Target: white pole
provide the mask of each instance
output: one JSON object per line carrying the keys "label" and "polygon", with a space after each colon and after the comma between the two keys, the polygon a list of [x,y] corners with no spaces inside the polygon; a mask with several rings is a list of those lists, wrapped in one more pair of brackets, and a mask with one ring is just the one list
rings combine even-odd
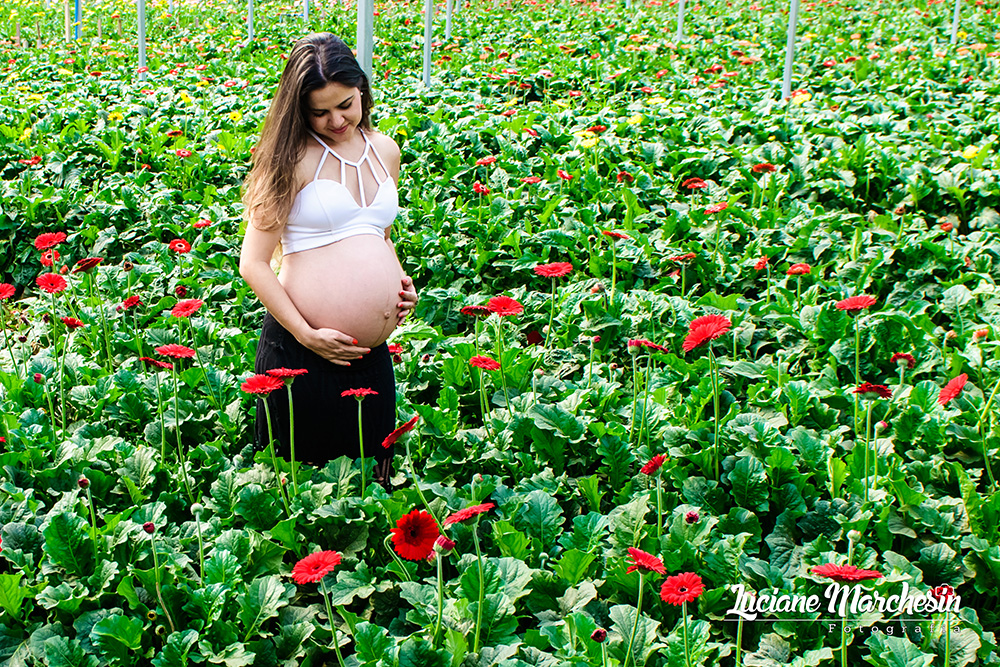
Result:
{"label": "white pole", "polygon": [[954,45],[957,41],[957,35],[960,16],[960,0],[955,0],[953,20],[951,30],[951,44]]}
{"label": "white pole", "polygon": [[357,7],[357,19],[356,44],[359,63],[369,79],[370,86],[374,86],[373,77],[373,35],[374,13],[374,0],[359,0]]}
{"label": "white pole", "polygon": [[799,0],[790,0],[791,3],[789,15],[789,20],[782,90],[782,99],[786,99],[790,97],[791,91],[791,79],[795,50],[795,42],[799,9]]}
{"label": "white pole", "polygon": [[[145,0],[137,0],[138,39],[139,65],[140,68],[146,67],[147,63],[146,48],[146,33],[145,10]],[[140,75],[140,80],[146,80],[147,76],[143,71]]]}
{"label": "white pole", "polygon": [[423,61],[423,83],[425,87],[430,87],[431,61],[431,55],[433,35],[433,24],[434,4],[433,0],[425,0],[424,60]]}
{"label": "white pole", "polygon": [[65,41],[69,41],[71,36],[70,30],[71,26],[70,11],[69,0],[64,0],[64,33]]}
{"label": "white pole", "polygon": [[453,0],[446,0],[446,41],[451,41],[452,25]]}
{"label": "white pole", "polygon": [[685,5],[685,0],[680,0],[678,7],[677,28],[676,40],[679,41],[684,38],[684,27]]}
{"label": "white pole", "polygon": [[304,5],[303,18],[304,22],[308,24],[309,20],[309,0],[304,0]]}
{"label": "white pole", "polygon": [[253,0],[248,0],[247,28],[248,39],[248,43],[253,40],[254,36],[253,21]]}
{"label": "white pole", "polygon": [[82,13],[81,0],[75,0],[74,5],[74,14],[75,28],[74,32],[75,38],[78,41],[81,37],[81,33]]}

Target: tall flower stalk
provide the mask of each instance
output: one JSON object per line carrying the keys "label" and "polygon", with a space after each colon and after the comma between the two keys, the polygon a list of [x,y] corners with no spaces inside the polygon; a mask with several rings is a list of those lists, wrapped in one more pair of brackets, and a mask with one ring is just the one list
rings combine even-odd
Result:
{"label": "tall flower stalk", "polygon": [[615,239],[630,240],[631,237],[623,233],[604,229],[601,233],[611,239],[610,244],[612,251],[612,279],[609,303],[614,305],[615,301],[617,270],[617,256]]}
{"label": "tall flower stalk", "polygon": [[564,262],[553,263],[535,266],[533,270],[539,276],[551,278],[550,309],[550,315],[543,348],[548,349],[549,340],[552,333],[555,303],[556,283],[556,279],[568,275],[573,269],[572,264]]}
{"label": "tall flower stalk", "polygon": [[289,412],[289,434],[290,462],[292,478],[293,492],[297,497],[299,492],[297,481],[297,463],[295,451],[294,420],[292,385],[295,377],[307,373],[307,369],[295,369],[279,368],[267,370],[267,374],[283,380],[287,391],[288,406]]}
{"label": "tall flower stalk", "polygon": [[[494,503],[483,503],[462,509],[448,516],[444,521],[444,527],[473,520],[471,530],[476,553],[479,578],[479,590],[477,602],[477,614],[474,635],[473,652],[478,654],[479,650],[485,590],[484,570],[482,554],[478,536],[478,526],[480,515],[485,513],[494,507]],[[472,479],[472,495],[475,499],[475,489],[476,477]]]}
{"label": "tall flower stalk", "polygon": [[478,383],[479,395],[479,400],[482,414],[483,424],[487,431],[487,435],[492,438],[491,430],[487,418],[488,406],[488,402],[485,389],[484,376],[484,371],[488,371],[501,370],[501,365],[495,360],[486,356],[475,356],[469,360],[470,365],[480,371],[476,374]]}
{"label": "tall flower stalk", "polygon": [[512,413],[508,391],[503,354],[503,345],[502,324],[503,318],[523,313],[523,305],[514,299],[506,296],[498,296],[492,298],[488,301],[487,308],[498,316],[496,328],[496,354],[500,367],[500,371],[506,405],[508,413]]}
{"label": "tall flower stalk", "polygon": [[143,526],[144,531],[150,535],[151,550],[154,562],[154,570],[155,588],[158,600],[163,608],[172,632],[176,632],[176,627],[162,594],[161,585],[161,576],[156,547],[155,533],[156,529],[155,525],[151,522],[147,522]]}
{"label": "tall flower stalk", "polygon": [[[854,373],[856,386],[861,384],[860,375],[860,312],[874,305],[877,301],[874,297],[867,295],[858,295],[839,301],[834,305],[837,309],[848,313],[854,315],[855,333],[855,364]],[[859,409],[859,400],[856,394],[854,401],[854,419],[853,424],[856,430],[858,425]]]}
{"label": "tall flower stalk", "polygon": [[161,462],[165,460],[166,454],[166,436],[164,410],[158,370],[163,369],[172,370],[173,366],[170,362],[164,362],[147,357],[140,357],[139,360],[153,367],[154,371],[153,374],[156,386],[157,408],[157,413],[160,421],[161,443],[161,450],[160,452]]}
{"label": "tall flower stalk", "polygon": [[362,410],[362,404],[365,396],[372,395],[377,395],[378,392],[368,388],[352,388],[342,392],[341,397],[353,396],[357,403],[359,450],[361,461],[361,496],[363,499],[366,495],[366,460],[364,448]]}
{"label": "tall flower stalk", "polygon": [[[854,391],[855,397],[864,400],[866,404],[866,421],[864,445],[865,449],[864,453],[865,481],[864,502],[867,503],[869,499],[869,474],[870,470],[869,457],[871,450],[871,422],[874,400],[891,398],[891,391],[885,386],[866,382],[859,385]],[[874,454],[875,462],[875,485],[878,485],[878,477],[877,450]]]}
{"label": "tall flower stalk", "polygon": [[661,599],[669,604],[682,606],[682,614],[684,645],[685,663],[687,667],[691,667],[691,654],[689,640],[687,604],[697,599],[705,589],[700,576],[691,572],[686,572],[681,574],[668,577],[662,585],[660,595]]}
{"label": "tall flower stalk", "polygon": [[713,314],[699,317],[692,321],[689,326],[689,331],[683,343],[682,348],[685,352],[689,352],[704,344],[708,344],[710,372],[713,394],[714,422],[713,457],[716,480],[721,478],[721,455],[719,439],[721,415],[720,410],[720,386],[718,374],[718,365],[710,342],[720,337],[729,331],[731,327],[731,321],[725,316]]}
{"label": "tall flower stalk", "polygon": [[287,517],[291,516],[289,501],[285,491],[281,473],[275,452],[272,423],[267,397],[270,393],[283,387],[285,383],[280,379],[264,373],[252,376],[242,383],[241,389],[246,392],[260,397],[264,407],[268,433],[268,449],[272,462],[273,469],[277,482],[279,493]]}
{"label": "tall flower stalk", "polygon": [[[171,372],[173,383],[174,422],[179,464],[182,473],[182,477],[190,502],[194,504],[194,497],[188,477],[186,459],[181,441],[181,429],[178,393],[178,383],[175,365],[171,365]],[[156,353],[173,358],[178,361],[185,358],[193,358],[194,350],[178,344],[169,344],[155,348]]]}
{"label": "tall flower stalk", "polygon": [[318,583],[325,605],[330,626],[333,647],[340,667],[344,667],[344,661],[339,648],[339,639],[327,588],[325,584],[325,577],[335,569],[342,559],[341,555],[334,551],[319,551],[311,554],[300,560],[292,569],[292,576],[297,584]]}
{"label": "tall flower stalk", "polygon": [[110,336],[103,305],[95,296],[94,291],[94,275],[92,272],[102,260],[99,258],[90,258],[79,261],[72,271],[74,274],[80,272],[85,273],[89,300],[98,311],[101,322],[104,342],[104,351],[107,363],[106,367],[109,373],[113,372],[113,359],[110,344]]}
{"label": "tall flower stalk", "polygon": [[666,570],[660,559],[648,553],[633,547],[628,547],[630,563],[626,571],[626,575],[638,570],[639,577],[636,615],[628,642],[623,666],[630,666],[634,643],[641,615],[644,587],[644,573],[648,572],[652,573],[665,574]]}
{"label": "tall flower stalk", "polygon": [[[810,568],[812,574],[828,578],[841,583],[849,583],[872,579],[883,578],[882,574],[876,571],[860,569],[851,565],[824,564]],[[847,667],[847,632],[846,621],[846,614],[842,620],[842,626],[840,650],[841,654],[841,667]]]}

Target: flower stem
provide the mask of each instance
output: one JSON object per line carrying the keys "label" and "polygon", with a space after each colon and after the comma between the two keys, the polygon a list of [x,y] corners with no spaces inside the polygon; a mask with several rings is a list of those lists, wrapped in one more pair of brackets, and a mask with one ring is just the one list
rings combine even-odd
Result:
{"label": "flower stem", "polygon": [[95,562],[95,568],[99,560],[97,536],[96,515],[91,491],[88,485],[86,490],[91,522],[91,532]]}
{"label": "flower stem", "polygon": [[945,635],[946,642],[945,649],[945,659],[944,663],[945,667],[949,667],[950,663],[950,630],[951,626],[950,617],[950,611],[945,611],[945,626],[946,630]]}
{"label": "flower stem", "polygon": [[[868,504],[869,498],[869,455],[871,447],[871,417],[873,401],[869,400],[866,411],[865,449],[865,485],[864,502]],[[876,476],[876,484],[877,482],[877,474]]]}
{"label": "flower stem", "polygon": [[637,398],[637,386],[638,376],[636,368],[636,361],[634,352],[630,354],[632,360],[633,380],[633,389],[631,417],[630,424],[629,441],[630,445],[633,439],[636,420]]}
{"label": "flower stem", "polygon": [[590,360],[588,368],[587,381],[587,389],[591,388],[593,376],[593,369],[595,350],[595,344],[592,336],[591,338],[590,343]]}
{"label": "flower stem", "polygon": [[106,319],[103,306],[94,296],[93,289],[93,275],[88,272],[87,277],[88,290],[90,296],[91,302],[97,301],[97,307],[101,320],[107,358],[108,364],[108,373],[113,372],[113,362],[110,344],[110,337]]}
{"label": "flower stem", "polygon": [[500,365],[500,371],[506,407],[509,414],[512,414],[508,393],[505,370],[505,363],[503,359],[502,321],[498,315],[497,324],[497,350],[498,348],[497,360]]}
{"label": "flower stem", "polygon": [[688,624],[687,601],[682,602],[683,629],[684,643],[685,663],[687,667],[690,667],[690,653],[688,633]]}
{"label": "flower stem", "polygon": [[661,536],[663,529],[662,495],[662,485],[660,473],[657,473],[656,478],[656,490],[657,512],[657,535],[658,541]]}
{"label": "flower stem", "polygon": [[171,628],[171,632],[176,632],[176,628],[173,621],[168,608],[162,596],[160,571],[156,551],[155,535],[151,535],[152,552],[154,561],[154,566],[155,586],[157,597],[163,609]]}
{"label": "flower stem", "polygon": [[612,282],[610,296],[610,303],[613,305],[615,301],[616,277],[616,246],[613,240],[611,244],[612,250],[612,254],[613,258],[612,263]]}
{"label": "flower stem", "polygon": [[546,333],[544,346],[547,351],[549,339],[552,332],[556,286],[556,278],[552,276],[552,288],[550,302],[550,316],[548,326]]}
{"label": "flower stem", "polygon": [[639,568],[639,586],[637,606],[635,619],[627,648],[625,659],[622,663],[623,667],[627,667],[630,663],[634,641],[641,614],[642,599],[644,586],[643,571]]}
{"label": "flower stem", "polygon": [[165,421],[161,389],[159,381],[159,371],[154,369],[154,375],[156,387],[158,410],[158,415],[160,419],[161,431],[161,462],[166,460],[166,444]]}
{"label": "flower stem", "polygon": [[436,554],[437,566],[438,600],[438,613],[433,638],[433,643],[436,648],[438,644],[442,622],[443,612],[443,598],[444,594],[443,577],[443,556],[440,554]]}
{"label": "flower stem", "polygon": [[182,472],[182,476],[189,499],[192,504],[194,503],[194,498],[187,475],[184,452],[181,444],[180,423],[180,418],[178,400],[178,391],[176,371],[176,365],[171,370],[173,381],[174,392],[175,430],[178,453],[178,461]]}
{"label": "flower stem", "polygon": [[841,667],[847,667],[847,659],[846,654],[847,650],[846,639],[846,617],[842,619],[841,654]]}
{"label": "flower stem", "polygon": [[323,596],[331,629],[333,647],[340,667],[344,667],[344,662],[339,647],[339,642],[327,590],[325,584],[325,579],[320,579],[320,585],[321,591]]}
{"label": "flower stem", "polygon": [[[860,376],[859,372],[860,366],[860,325],[859,323],[860,317],[856,314],[855,319],[855,386],[860,385]],[[857,394],[854,394],[854,427],[856,432],[858,422],[858,417],[859,399]]]}
{"label": "flower stem", "polygon": [[199,511],[195,513],[196,525],[199,544],[199,553],[200,575],[203,579],[205,570],[204,561],[204,556],[203,537],[200,522],[200,518],[201,512]]}
{"label": "flower stem", "polygon": [[366,494],[366,470],[363,438],[362,417],[362,400],[357,400],[358,406],[358,422],[359,444],[359,448],[361,460],[361,497],[364,498]]}
{"label": "flower stem", "polygon": [[736,659],[736,667],[741,667],[742,638],[743,628],[743,620],[744,620],[741,616],[738,621],[737,632]]}
{"label": "flower stem", "polygon": [[291,383],[286,384],[288,396],[289,418],[289,435],[291,466],[291,470],[294,494],[298,496],[299,492],[297,482],[297,463],[295,453],[294,426],[293,398],[292,396]]}
{"label": "flower stem", "polygon": [[984,421],[1000,386],[1000,380],[999,378],[991,393],[987,402],[979,416],[979,422],[978,427],[981,436],[983,449],[984,462],[992,488],[996,486],[996,482],[993,475],[989,461],[987,450],[987,444],[986,433],[984,429]]}
{"label": "flower stem", "polygon": [[269,408],[266,395],[263,399],[269,439],[268,448],[272,461],[272,465],[278,486],[279,494],[286,512],[286,517],[291,517],[288,499],[286,498],[281,478],[281,473],[277,462],[277,458],[275,454],[272,424]]}
{"label": "flower stem", "polygon": [[425,508],[434,520],[436,525],[440,527],[441,525],[426,499],[420,486],[419,479],[417,478],[413,464],[409,446],[409,438],[405,438],[404,443],[406,450],[406,460],[409,467],[415,488]]}
{"label": "flower stem", "polygon": [[479,521],[477,516],[472,529],[474,545],[476,551],[479,582],[479,589],[477,605],[477,614],[474,637],[473,653],[479,654],[480,631],[482,622],[482,611],[484,600],[485,587],[483,562],[478,535],[478,525]]}
{"label": "flower stem", "polygon": [[713,392],[714,424],[714,439],[713,446],[715,450],[715,471],[716,479],[721,479],[720,468],[720,456],[719,435],[721,414],[720,413],[719,386],[717,362],[710,345],[709,350],[710,370]]}

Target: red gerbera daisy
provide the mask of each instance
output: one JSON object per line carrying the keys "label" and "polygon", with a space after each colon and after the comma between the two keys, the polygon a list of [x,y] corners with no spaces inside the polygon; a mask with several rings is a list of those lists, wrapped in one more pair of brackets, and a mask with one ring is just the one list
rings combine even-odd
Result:
{"label": "red gerbera daisy", "polygon": [[195,355],[195,351],[191,348],[177,344],[169,344],[155,348],[156,353],[178,359],[185,358],[193,358]]}
{"label": "red gerbera daisy", "polygon": [[494,156],[488,156],[479,159],[475,163],[476,166],[486,166],[496,162],[497,158]]}
{"label": "red gerbera daisy", "polygon": [[419,420],[419,415],[415,415],[414,417],[390,433],[383,441],[382,446],[387,449],[395,443],[404,434],[412,430]]}
{"label": "red gerbera daisy", "polygon": [[689,261],[697,257],[696,253],[691,252],[676,256],[674,256],[667,259],[672,262],[683,263]]}
{"label": "red gerbera daisy", "polygon": [[472,357],[469,362],[473,367],[480,368],[486,370],[496,370],[500,369],[500,364],[496,361],[489,357],[480,355]]}
{"label": "red gerbera daisy", "polygon": [[557,169],[557,173],[558,177],[566,181],[570,181],[575,177],[562,169]]}
{"label": "red gerbera daisy", "polygon": [[172,316],[177,317],[188,317],[194,314],[204,303],[201,299],[189,299],[187,300],[179,301],[173,308],[171,311]]}
{"label": "red gerbera daisy", "polygon": [[168,362],[164,362],[147,357],[139,357],[139,361],[141,361],[148,365],[154,366],[158,368],[170,370],[174,366]]}
{"label": "red gerbera daisy", "polygon": [[915,367],[915,359],[913,355],[908,353],[896,353],[891,356],[890,362],[898,366],[906,366],[909,370]]}
{"label": "red gerbera daisy", "polygon": [[84,323],[80,320],[76,318],[70,317],[62,317],[61,320],[66,326],[69,330],[73,330],[80,327],[84,326]]}
{"label": "red gerbera daisy", "polygon": [[721,203],[714,204],[705,208],[704,211],[707,214],[712,214],[720,212],[728,208],[728,202],[723,202]]}
{"label": "red gerbera daisy", "polygon": [[315,583],[320,581],[341,562],[341,555],[334,551],[320,551],[309,555],[297,562],[292,570],[292,576],[297,584]]}
{"label": "red gerbera daisy", "polygon": [[786,270],[787,275],[805,275],[811,273],[811,268],[809,264],[803,263],[797,263],[790,266],[787,271]]}
{"label": "red gerbera daisy", "polygon": [[602,230],[602,234],[609,237],[617,239],[622,239],[629,240],[632,238],[624,233],[608,230]]}
{"label": "red gerbera daisy", "polygon": [[444,525],[449,526],[456,523],[460,523],[472,518],[480,514],[487,512],[495,506],[493,503],[485,503],[483,504],[475,505],[458,511],[445,518]]}
{"label": "red gerbera daisy", "polygon": [[487,306],[479,305],[471,305],[469,306],[465,306],[460,309],[460,313],[467,316],[479,318],[486,318],[493,312]]}
{"label": "red gerbera daisy", "polygon": [[726,317],[721,315],[713,314],[697,318],[690,323],[689,332],[682,345],[682,349],[687,353],[705,343],[718,338],[728,332],[731,327],[731,321]]}
{"label": "red gerbera daisy", "polygon": [[536,184],[544,180],[540,177],[536,176],[531,176],[527,177],[521,177],[521,182],[528,184]]}
{"label": "red gerbera daisy", "polygon": [[36,285],[48,293],[53,294],[63,291],[67,288],[67,283],[63,276],[53,273],[39,275],[36,279]]}
{"label": "red gerbera daisy", "polygon": [[862,569],[849,565],[826,564],[815,566],[810,569],[811,573],[840,582],[854,582],[866,580],[882,578],[882,574],[876,571]]}
{"label": "red gerbera daisy", "polygon": [[768,162],[764,162],[753,165],[750,170],[754,173],[772,173],[776,171],[776,166]]}
{"label": "red gerbera daisy", "polygon": [[492,297],[488,302],[487,307],[490,311],[501,317],[520,314],[523,310],[523,305],[511,297],[503,296]]}
{"label": "red gerbera daisy", "polygon": [[853,393],[857,394],[860,398],[868,400],[873,400],[878,398],[882,398],[886,399],[891,398],[891,391],[887,386],[875,384],[868,382],[864,382],[854,389]]}
{"label": "red gerbera daisy", "polygon": [[86,272],[98,266],[104,259],[100,257],[90,257],[88,258],[82,259],[77,262],[71,272],[71,273]]}
{"label": "red gerbera daisy", "polygon": [[0,283],[0,300],[6,300],[13,297],[16,291],[13,285],[5,283]]}
{"label": "red gerbera daisy", "polygon": [[941,390],[938,399],[938,403],[943,406],[956,397],[961,393],[968,379],[968,375],[964,373],[949,381]]}
{"label": "red gerbera daisy", "polygon": [[534,272],[540,276],[553,278],[565,276],[571,272],[574,268],[572,264],[565,262],[557,262],[548,264],[538,265],[533,268]]}
{"label": "red gerbera daisy", "polygon": [[840,301],[835,304],[837,309],[851,313],[857,312],[870,307],[878,301],[870,295],[856,295]]}
{"label": "red gerbera daisy", "polygon": [[116,307],[116,311],[127,310],[140,304],[141,302],[138,296],[134,295],[129,297],[128,297],[118,306]]}
{"label": "red gerbera daisy", "polygon": [[283,368],[270,369],[265,372],[272,377],[280,379],[284,382],[285,385],[289,385],[293,382],[295,377],[308,373],[308,369],[290,369],[282,367]]}
{"label": "red gerbera daisy", "polygon": [[640,339],[629,339],[627,345],[630,348],[645,347],[656,351],[667,352],[669,348],[655,343],[646,339]]}
{"label": "red gerbera daisy", "polygon": [[662,585],[660,595],[661,599],[669,604],[679,606],[686,602],[693,602],[702,594],[705,588],[700,576],[693,573],[689,572],[668,577]]}
{"label": "red gerbera daisy", "polygon": [[42,253],[40,260],[41,265],[45,267],[50,267],[60,259],[60,253],[54,249],[49,249]]}
{"label": "red gerbera daisy", "polygon": [[768,264],[769,258],[765,256],[756,260],[754,266],[755,270],[760,271],[766,268]]}
{"label": "red gerbera daisy", "polygon": [[56,246],[65,241],[67,237],[64,232],[55,232],[53,233],[45,233],[38,235],[34,241],[34,245],[38,251],[43,251]]}
{"label": "red gerbera daisy", "polygon": [[186,240],[180,239],[173,239],[169,244],[169,249],[181,254],[189,252],[191,250],[191,246]]}
{"label": "red gerbera daisy", "polygon": [[432,553],[435,542],[440,533],[438,526],[431,515],[425,511],[416,509],[403,516],[397,521],[396,526],[391,530],[394,549],[400,557],[413,561],[420,561],[425,559]]}
{"label": "red gerbera daisy", "polygon": [[704,189],[708,187],[708,184],[702,179],[698,177],[691,177],[682,182],[681,185],[682,188],[694,190],[695,189]]}
{"label": "red gerbera daisy", "polygon": [[342,397],[354,396],[358,401],[363,400],[364,397],[370,395],[378,395],[378,392],[370,388],[353,388],[343,391],[341,394]]}
{"label": "red gerbera daisy", "polygon": [[284,386],[284,380],[264,374],[257,374],[250,377],[241,384],[241,389],[248,393],[262,395],[266,395]]}
{"label": "red gerbera daisy", "polygon": [[631,562],[625,573],[630,573],[637,570],[641,570],[644,572],[654,572],[660,574],[665,574],[666,570],[662,560],[648,553],[636,548],[630,547],[627,549]]}
{"label": "red gerbera daisy", "polygon": [[662,466],[666,459],[666,456],[662,454],[657,454],[641,467],[640,472],[645,475],[651,476],[657,472]]}

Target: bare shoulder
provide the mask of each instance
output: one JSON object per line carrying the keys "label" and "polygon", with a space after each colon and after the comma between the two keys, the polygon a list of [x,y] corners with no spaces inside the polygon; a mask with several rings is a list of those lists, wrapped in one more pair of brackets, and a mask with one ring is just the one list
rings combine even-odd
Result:
{"label": "bare shoulder", "polygon": [[371,131],[368,136],[380,154],[386,159],[394,162],[398,164],[400,157],[400,149],[392,138],[376,131]]}
{"label": "bare shoulder", "polygon": [[322,157],[323,149],[319,145],[314,142],[306,142],[302,155],[295,167],[296,187],[296,192],[301,189],[312,180],[315,171]]}

